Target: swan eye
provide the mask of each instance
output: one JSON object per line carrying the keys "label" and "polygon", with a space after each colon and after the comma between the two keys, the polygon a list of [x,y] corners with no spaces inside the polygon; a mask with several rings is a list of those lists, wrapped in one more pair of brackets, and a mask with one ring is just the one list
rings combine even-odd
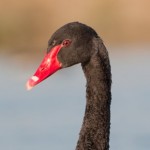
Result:
{"label": "swan eye", "polygon": [[63,47],[67,47],[71,44],[71,40],[67,39],[62,42]]}

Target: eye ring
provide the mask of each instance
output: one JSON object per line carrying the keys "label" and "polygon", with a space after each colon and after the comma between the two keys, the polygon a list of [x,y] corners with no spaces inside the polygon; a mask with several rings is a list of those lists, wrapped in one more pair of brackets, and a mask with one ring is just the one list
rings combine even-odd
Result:
{"label": "eye ring", "polygon": [[62,44],[63,47],[67,47],[71,44],[71,40],[69,39],[67,39],[63,41]]}

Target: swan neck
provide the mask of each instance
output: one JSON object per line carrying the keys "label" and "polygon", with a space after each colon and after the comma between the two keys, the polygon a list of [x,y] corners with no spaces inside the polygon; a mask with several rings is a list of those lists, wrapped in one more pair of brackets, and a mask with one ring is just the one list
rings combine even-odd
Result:
{"label": "swan neck", "polygon": [[107,51],[105,47],[101,47],[101,51],[99,53],[99,51],[93,55],[88,63],[82,65],[83,70],[87,81],[86,90],[86,105],[85,114],[82,127],[80,133],[80,135],[76,150],[83,150],[87,149],[96,150],[108,150],[109,148],[109,144],[110,124],[110,113],[111,93],[111,76],[109,60]]}

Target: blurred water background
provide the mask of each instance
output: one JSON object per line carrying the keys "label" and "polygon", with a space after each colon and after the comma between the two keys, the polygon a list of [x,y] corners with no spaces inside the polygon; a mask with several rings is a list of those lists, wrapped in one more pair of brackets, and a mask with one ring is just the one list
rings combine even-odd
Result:
{"label": "blurred water background", "polygon": [[0,1],[0,95],[0,149],[5,150],[49,150],[71,150],[75,148],[83,118],[85,106],[85,86],[86,82],[80,65],[78,65],[59,71],[29,92],[25,88],[25,84],[28,78],[32,75],[44,56],[47,46],[47,42],[52,33],[63,24],[74,21],[80,21],[93,27],[99,34],[102,38],[109,52],[111,62],[113,79],[112,91],[111,122],[110,150],[150,150],[150,121],[149,117],[150,111],[150,91],[149,87],[150,83],[150,17],[149,0],[119,0],[101,1],[97,0],[93,1],[87,0],[80,1],[66,0],[62,1],[46,0],[42,1],[38,0],[23,1],[13,0]]}

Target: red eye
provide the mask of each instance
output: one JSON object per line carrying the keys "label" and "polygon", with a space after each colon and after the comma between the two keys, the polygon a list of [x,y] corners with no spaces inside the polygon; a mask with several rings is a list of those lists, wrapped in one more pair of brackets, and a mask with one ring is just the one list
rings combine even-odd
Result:
{"label": "red eye", "polygon": [[62,42],[63,47],[67,47],[71,44],[71,40],[67,39]]}

